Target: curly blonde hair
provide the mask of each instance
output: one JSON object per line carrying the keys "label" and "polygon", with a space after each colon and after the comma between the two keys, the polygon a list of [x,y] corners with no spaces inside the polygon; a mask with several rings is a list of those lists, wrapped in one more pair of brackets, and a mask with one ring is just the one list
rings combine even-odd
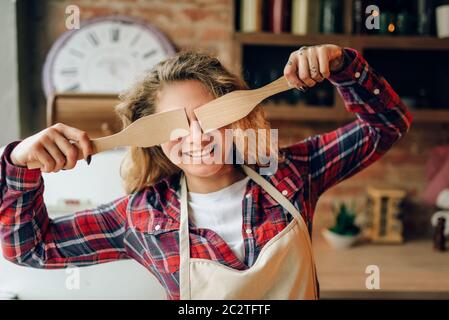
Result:
{"label": "curly blonde hair", "polygon": [[[123,128],[142,117],[155,113],[159,93],[165,85],[174,82],[186,80],[198,80],[211,92],[214,97],[218,97],[235,90],[248,89],[246,83],[240,78],[228,71],[217,58],[201,53],[189,51],[183,51],[159,63],[148,73],[128,90],[120,94],[121,103],[116,107],[116,111],[122,121]],[[170,161],[163,152],[161,146],[155,146],[147,148],[131,147],[124,158],[121,168],[121,174],[125,190],[129,193],[137,192],[146,187],[154,184],[160,180],[179,172],[179,168]],[[270,127],[266,119],[262,107],[258,104],[248,116],[230,125],[230,129],[239,129],[243,130],[250,129],[266,129],[266,133]],[[237,150],[248,160],[247,144],[243,150]],[[263,139],[267,141],[269,137],[262,137],[258,134],[257,139]],[[255,161],[259,163],[258,156]]]}

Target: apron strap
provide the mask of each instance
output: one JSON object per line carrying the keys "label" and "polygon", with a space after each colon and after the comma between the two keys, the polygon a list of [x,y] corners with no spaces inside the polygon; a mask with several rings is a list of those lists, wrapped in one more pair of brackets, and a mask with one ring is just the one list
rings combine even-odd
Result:
{"label": "apron strap", "polygon": [[191,300],[190,287],[190,253],[189,234],[188,213],[187,190],[185,175],[183,174],[181,178],[181,202],[179,238],[180,258],[179,281],[180,279],[180,300]]}
{"label": "apron strap", "polygon": [[301,214],[296,208],[286,197],[282,195],[280,191],[273,186],[273,185],[252,169],[245,165],[242,165],[242,168],[247,175],[253,180],[261,186],[266,192],[286,210],[293,215],[293,216],[298,222],[301,228],[308,234],[308,229],[306,224]]}

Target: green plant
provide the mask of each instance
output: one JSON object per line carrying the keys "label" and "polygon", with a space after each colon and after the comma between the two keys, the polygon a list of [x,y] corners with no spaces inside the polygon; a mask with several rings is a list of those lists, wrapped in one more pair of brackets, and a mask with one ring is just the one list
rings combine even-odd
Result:
{"label": "green plant", "polygon": [[355,224],[355,216],[354,209],[349,209],[345,203],[341,203],[337,209],[334,205],[334,210],[336,214],[336,222],[334,226],[328,229],[331,231],[338,234],[342,235],[351,236],[356,235],[360,232],[360,228]]}

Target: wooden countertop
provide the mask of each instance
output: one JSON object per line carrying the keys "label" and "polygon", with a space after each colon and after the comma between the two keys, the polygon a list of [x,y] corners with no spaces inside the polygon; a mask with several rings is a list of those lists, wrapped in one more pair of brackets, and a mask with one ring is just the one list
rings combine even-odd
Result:
{"label": "wooden countertop", "polygon": [[[431,241],[427,240],[412,241],[399,245],[386,245],[364,244],[345,250],[337,250],[330,247],[321,236],[316,236],[313,243],[322,299],[422,299],[449,299],[449,251],[441,252],[434,251]],[[365,273],[366,267],[370,265],[377,265],[380,270],[380,289],[367,289],[365,285],[366,278],[370,275]]]}

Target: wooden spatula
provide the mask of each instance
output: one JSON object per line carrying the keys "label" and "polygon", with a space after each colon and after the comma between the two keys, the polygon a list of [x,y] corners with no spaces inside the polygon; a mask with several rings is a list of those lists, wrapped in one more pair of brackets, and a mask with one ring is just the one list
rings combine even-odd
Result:
{"label": "wooden spatula", "polygon": [[[92,140],[94,148],[94,154],[122,146],[149,147],[160,144],[164,142],[188,135],[190,133],[189,128],[189,123],[184,108],[170,111],[158,113],[140,118],[118,133],[108,136]],[[26,164],[29,169],[41,168],[42,164],[38,161],[34,161]],[[83,158],[82,152],[80,151],[78,160]],[[75,144],[78,148],[79,146]]]}
{"label": "wooden spatula", "polygon": [[260,88],[251,90],[236,90],[211,101],[200,107],[195,109],[194,112],[199,122],[202,129],[206,133],[232,123],[244,117],[250,113],[256,105],[265,99],[275,94],[291,89],[285,77],[284,76],[271,83]]}

